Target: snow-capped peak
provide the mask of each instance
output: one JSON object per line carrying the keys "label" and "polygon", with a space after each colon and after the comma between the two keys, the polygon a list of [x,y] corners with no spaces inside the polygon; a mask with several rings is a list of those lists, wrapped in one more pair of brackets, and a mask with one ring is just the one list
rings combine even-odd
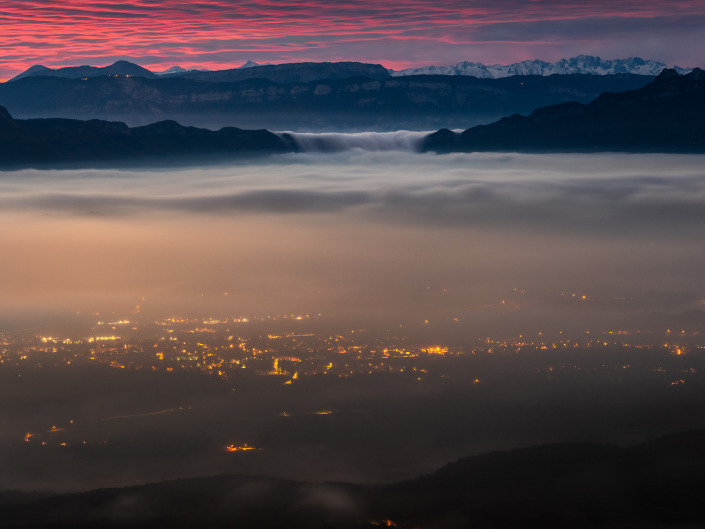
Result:
{"label": "snow-capped peak", "polygon": [[[551,63],[540,60],[529,60],[507,65],[494,64],[490,65],[465,61],[450,66],[429,66],[396,71],[390,70],[392,76],[422,75],[426,74],[443,75],[464,75],[482,78],[499,78],[517,75],[535,75],[546,76],[556,74],[585,74],[604,75],[622,73],[656,76],[668,66],[661,62],[632,57],[626,59],[604,60],[599,57],[584,55],[565,59]],[[675,70],[681,74],[688,73],[693,69],[674,66]]]}
{"label": "snow-capped peak", "polygon": [[171,67],[166,70],[158,72],[152,72],[156,75],[161,76],[168,75],[172,75],[186,73],[196,71],[210,71],[206,69],[186,69],[176,65]]}
{"label": "snow-capped peak", "polygon": [[167,75],[187,72],[188,70],[185,69],[179,66],[175,65],[163,71],[155,72],[153,72],[157,75]]}
{"label": "snow-capped peak", "polygon": [[249,60],[242,65],[237,69],[242,69],[259,66],[268,66],[272,64],[268,62],[264,63],[259,63]]}

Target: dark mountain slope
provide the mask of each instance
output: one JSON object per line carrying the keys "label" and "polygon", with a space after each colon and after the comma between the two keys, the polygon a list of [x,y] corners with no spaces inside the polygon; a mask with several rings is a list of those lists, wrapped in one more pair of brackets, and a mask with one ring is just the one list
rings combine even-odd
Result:
{"label": "dark mountain slope", "polygon": [[490,125],[473,127],[457,135],[445,129],[428,136],[423,145],[424,150],[440,152],[459,151],[580,152],[610,151],[645,152],[705,152],[705,72],[696,68],[691,73],[680,76],[673,70],[666,70],[647,86],[636,90],[619,93],[605,93],[588,104],[566,103],[538,109],[528,116],[513,115]]}
{"label": "dark mountain slope", "polygon": [[182,126],[172,121],[165,121],[142,127],[130,128],[123,123],[97,120],[83,121],[57,118],[51,119],[14,120],[4,108],[0,107],[0,169],[12,169],[30,167],[56,167],[62,164],[72,166],[90,164],[149,161],[169,162],[188,157],[211,157],[216,159],[254,154],[289,152],[292,147],[278,136],[266,130],[243,130],[230,127],[215,131]]}
{"label": "dark mountain slope", "polygon": [[6,493],[0,507],[4,527],[61,527],[221,527],[354,528],[392,524],[399,528],[504,528],[527,527],[554,528],[577,527],[593,528],[636,527],[660,528],[701,526],[705,521],[705,507],[701,501],[705,488],[705,431],[694,431],[627,448],[587,444],[556,444],[470,457],[447,466],[429,476],[385,487],[375,487],[330,483],[305,483],[249,476],[221,476],[42,498]]}
{"label": "dark mountain slope", "polygon": [[260,528],[345,528],[372,527],[365,521],[371,518],[366,506],[369,490],[364,487],[341,484],[313,484],[251,476],[224,475],[212,477],[183,480],[119,489],[106,489],[76,494],[71,494],[0,506],[4,527],[52,527],[56,528],[79,527],[154,527],[193,528],[202,527],[255,529]]}
{"label": "dark mountain slope", "polygon": [[[390,78],[389,71],[380,65],[355,62],[304,62],[272,65],[256,65],[216,71],[200,70],[191,70],[167,74],[172,77],[180,77],[215,82],[236,82],[255,78],[266,79],[279,83],[296,83],[364,76],[375,79]],[[45,76],[76,79],[85,77],[112,76],[137,76],[145,78],[157,78],[156,74],[136,64],[124,60],[105,67],[85,66],[66,67],[54,69],[39,65],[35,65],[9,80],[14,81],[29,77]]]}
{"label": "dark mountain slope", "polygon": [[374,79],[385,79],[391,77],[387,69],[378,64],[369,64],[357,62],[303,62],[272,65],[259,65],[246,68],[238,68],[216,71],[193,71],[179,74],[180,77],[213,82],[237,82],[250,79],[266,79],[281,84],[303,83],[317,81],[344,79],[354,77],[364,77]]}
{"label": "dark mountain slope", "polygon": [[525,527],[669,527],[705,519],[705,508],[697,497],[705,491],[705,454],[702,449],[705,432],[698,431],[667,437],[635,447],[623,448],[604,445],[576,444],[549,445],[483,455],[458,461],[429,476],[390,487],[379,498],[390,518],[405,520],[408,527],[483,527],[502,528]]}

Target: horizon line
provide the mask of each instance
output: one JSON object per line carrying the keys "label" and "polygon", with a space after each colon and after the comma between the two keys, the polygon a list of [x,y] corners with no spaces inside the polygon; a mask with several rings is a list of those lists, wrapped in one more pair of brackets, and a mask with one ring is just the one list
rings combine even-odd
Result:
{"label": "horizon line", "polygon": [[[301,60],[295,59],[282,62],[269,62],[261,63],[248,59],[238,65],[231,63],[227,66],[220,65],[215,69],[208,71],[217,71],[243,68],[246,64],[251,62],[258,66],[306,63],[342,63],[347,62],[378,65],[388,70],[397,71],[428,67],[450,67],[466,62],[488,66],[509,66],[522,63],[539,61],[549,64],[555,64],[563,60],[569,60],[584,57],[596,58],[605,61],[622,61],[632,59],[638,59],[660,63],[669,68],[695,68],[699,66],[681,66],[677,64],[669,65],[659,60],[635,56],[612,58],[605,58],[599,55],[593,55],[586,53],[581,53],[570,57],[566,57],[553,61],[538,58],[506,63],[487,63],[466,60],[447,63],[427,63],[421,66],[411,66],[403,68],[388,67],[382,62],[359,60]],[[139,64],[140,58],[129,57],[117,59],[102,66],[91,64],[78,64],[49,66],[39,63],[33,64],[11,77],[0,79],[2,83],[6,82],[36,66],[43,66],[52,70],[57,70],[65,68],[89,67],[102,68],[108,67],[120,62],[127,62],[144,68],[153,73],[162,72],[176,66],[187,70],[203,69],[205,63],[185,66],[180,64],[163,63],[155,63]],[[171,64],[171,66],[163,66],[166,64]]]}

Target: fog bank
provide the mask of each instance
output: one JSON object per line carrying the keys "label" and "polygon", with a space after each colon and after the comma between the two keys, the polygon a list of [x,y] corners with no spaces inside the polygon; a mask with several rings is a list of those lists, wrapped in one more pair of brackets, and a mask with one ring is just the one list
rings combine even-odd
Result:
{"label": "fog bank", "polygon": [[[304,153],[278,156],[253,163],[197,169],[153,171],[122,170],[22,171],[0,174],[0,240],[4,257],[0,264],[3,315],[39,310],[128,311],[139,303],[143,310],[244,313],[306,312],[387,321],[455,318],[478,322],[488,317],[486,310],[517,289],[529,291],[537,301],[519,318],[553,319],[551,306],[561,318],[577,320],[614,316],[596,309],[571,313],[559,308],[550,292],[601,291],[604,298],[639,298],[640,313],[664,310],[663,295],[682,300],[668,311],[701,309],[704,297],[701,272],[705,259],[705,175],[702,156],[594,154],[580,155],[459,154],[445,156],[356,149],[332,154]],[[351,141],[377,141],[381,135],[350,135]],[[624,317],[636,315],[632,306],[621,309]]]}
{"label": "fog bank", "polygon": [[411,131],[397,131],[395,132],[372,132],[350,133],[309,133],[287,132],[282,134],[291,139],[301,152],[335,153],[352,150],[369,151],[400,151],[417,152],[423,140],[431,132]]}

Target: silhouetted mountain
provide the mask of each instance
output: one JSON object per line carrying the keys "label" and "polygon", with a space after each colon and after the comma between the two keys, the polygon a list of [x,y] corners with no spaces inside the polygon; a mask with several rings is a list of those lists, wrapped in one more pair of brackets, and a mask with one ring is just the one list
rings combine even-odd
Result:
{"label": "silhouetted mountain", "polygon": [[264,63],[259,63],[249,60],[248,60],[239,67],[240,69],[258,66],[269,66],[273,64],[268,62]]}
{"label": "silhouetted mountain", "polygon": [[[147,79],[138,77],[90,77],[85,80],[38,76],[0,84],[0,101],[14,116],[24,118],[57,117],[76,119],[99,119],[123,121],[132,127],[164,119],[174,119],[184,124],[216,128],[227,125],[274,130],[342,131],[347,130],[428,130],[441,127],[466,128],[469,124],[486,123],[513,113],[528,113],[538,107],[565,101],[589,102],[605,91],[617,92],[642,87],[653,79],[647,76],[627,75],[599,76],[589,75],[512,77],[501,79],[479,79],[467,76],[416,76],[375,79],[368,76],[294,83],[261,78],[263,72],[280,72],[282,80],[294,74],[306,78],[306,63],[293,65],[258,66],[223,72],[192,72],[188,74]],[[212,75],[244,75],[258,77],[236,82],[214,82],[203,80]],[[314,72],[323,67],[319,64],[310,66]],[[328,63],[337,68],[343,63]]]}
{"label": "silhouetted mountain", "polygon": [[581,152],[609,151],[646,152],[705,152],[705,72],[697,68],[690,73],[680,76],[673,70],[666,70],[647,86],[636,90],[619,93],[604,93],[589,104],[567,103],[537,109],[530,116],[513,115],[491,124],[468,129],[458,135],[448,130],[441,130],[427,137],[422,145],[424,150],[440,152],[458,151]]}
{"label": "silhouetted mountain", "polygon": [[141,127],[129,128],[124,123],[95,120],[84,121],[63,119],[14,120],[4,107],[0,107],[0,169],[51,166],[59,164],[80,165],[85,163],[148,161],[154,159],[165,161],[192,156],[219,158],[258,153],[288,152],[293,148],[278,136],[265,130],[245,130],[229,127],[215,131],[182,126],[173,121],[164,121]]}
{"label": "silhouetted mountain", "polygon": [[364,77],[374,79],[385,79],[390,77],[389,73],[382,65],[353,62],[304,62],[272,65],[246,64],[242,67],[226,70],[202,72],[194,71],[182,75],[184,78],[215,82],[235,82],[253,79],[266,79],[280,84],[303,83],[343,79],[354,77]]}
{"label": "silhouetted mountain", "polygon": [[232,527],[343,528],[385,526],[404,528],[496,528],[539,527],[543,529],[573,527],[599,528],[632,527],[664,528],[701,526],[705,521],[702,493],[705,489],[705,431],[691,431],[631,447],[571,443],[548,445],[465,458],[428,476],[388,486],[367,486],[336,483],[306,483],[249,476],[219,476],[40,498],[19,494],[4,494],[0,509],[4,528],[31,527]]}
{"label": "silhouetted mountain", "polygon": [[705,508],[697,498],[705,485],[705,455],[702,450],[705,432],[697,431],[667,437],[635,447],[624,448],[604,445],[578,444],[549,445],[504,452],[497,452],[458,461],[441,469],[433,475],[390,487],[380,496],[390,519],[403,519],[408,527],[487,527],[498,528],[529,527],[665,527],[705,520]]}
{"label": "silhouetted mountain", "polygon": [[117,61],[111,65],[104,67],[97,67],[85,65],[81,66],[53,69],[38,65],[33,66],[24,72],[7,81],[11,82],[30,77],[44,76],[75,79],[104,76],[135,76],[147,78],[154,78],[157,76],[150,71],[138,65],[125,61]]}

